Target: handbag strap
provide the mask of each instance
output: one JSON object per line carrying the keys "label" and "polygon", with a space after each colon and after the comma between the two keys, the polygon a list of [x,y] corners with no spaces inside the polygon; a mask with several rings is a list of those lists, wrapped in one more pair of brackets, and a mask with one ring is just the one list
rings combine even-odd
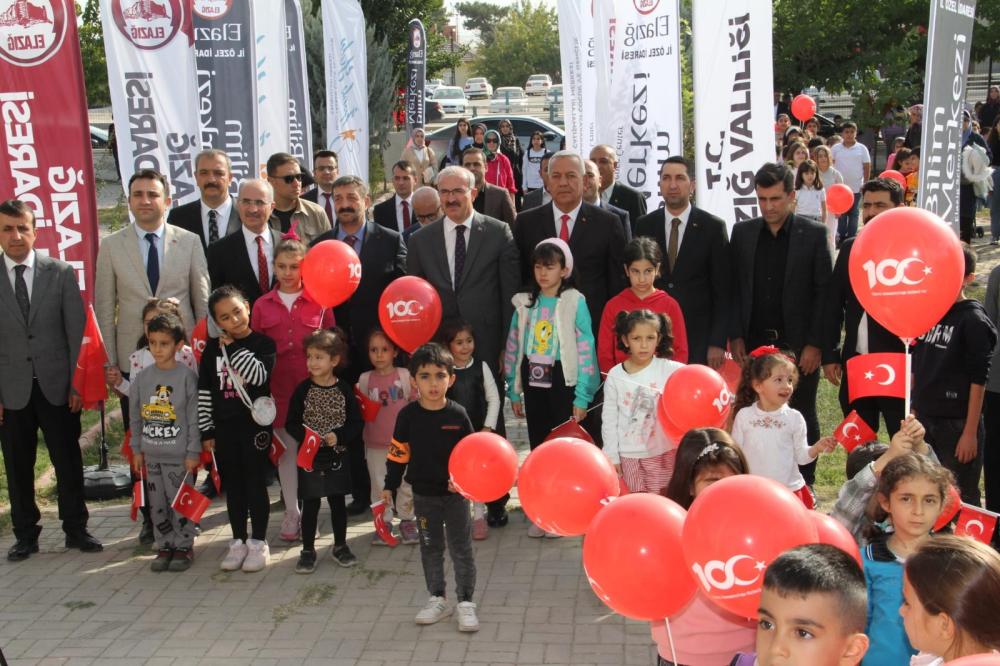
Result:
{"label": "handbag strap", "polygon": [[245,388],[239,374],[232,365],[226,350],[226,345],[220,342],[220,347],[224,365],[227,369],[230,377],[231,382],[239,395],[241,400],[248,409],[253,410],[253,405]]}

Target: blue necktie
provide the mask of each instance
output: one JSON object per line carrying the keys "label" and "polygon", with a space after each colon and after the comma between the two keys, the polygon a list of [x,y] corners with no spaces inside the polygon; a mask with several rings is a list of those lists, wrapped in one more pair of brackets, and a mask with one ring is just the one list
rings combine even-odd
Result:
{"label": "blue necktie", "polygon": [[148,233],[144,236],[150,245],[147,256],[146,271],[152,294],[155,295],[157,290],[159,278],[159,259],[156,244],[157,236],[153,233]]}

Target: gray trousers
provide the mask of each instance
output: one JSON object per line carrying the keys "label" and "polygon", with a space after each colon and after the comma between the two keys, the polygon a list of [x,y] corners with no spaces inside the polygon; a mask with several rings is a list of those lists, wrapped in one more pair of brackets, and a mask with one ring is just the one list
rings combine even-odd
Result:
{"label": "gray trousers", "polygon": [[457,494],[442,496],[421,495],[414,493],[414,510],[419,528],[421,559],[428,591],[433,596],[445,596],[444,553],[447,545],[455,571],[456,594],[458,602],[471,601],[475,589],[476,573],[471,533],[470,505],[468,500]]}
{"label": "gray trousers", "polygon": [[195,537],[194,524],[186,518],[178,514],[171,506],[185,476],[185,468],[183,464],[159,463],[146,462],[147,501],[154,530],[155,542],[158,549],[176,549],[181,548],[192,549]]}

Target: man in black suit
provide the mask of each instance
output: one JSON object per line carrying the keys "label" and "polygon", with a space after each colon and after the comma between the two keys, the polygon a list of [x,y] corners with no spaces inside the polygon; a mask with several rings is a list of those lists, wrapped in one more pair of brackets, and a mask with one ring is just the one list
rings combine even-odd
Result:
{"label": "man in black suit", "polygon": [[430,186],[420,186],[414,193],[412,199],[415,224],[406,229],[402,235],[403,241],[408,244],[411,236],[416,232],[433,222],[442,218],[441,201],[437,190]]}
{"label": "man in black suit", "polygon": [[[349,386],[353,386],[361,373],[371,368],[367,348],[367,337],[372,330],[379,327],[378,304],[382,293],[392,281],[406,273],[407,248],[398,232],[365,219],[365,214],[370,205],[367,183],[355,176],[342,176],[333,184],[334,202],[336,219],[333,228],[314,239],[312,245],[328,240],[339,240],[352,246],[361,261],[362,273],[358,288],[348,300],[334,309],[335,322],[347,333],[351,363],[344,371],[342,378]],[[368,511],[371,491],[363,441],[360,436],[349,444],[351,451],[352,502],[347,509],[352,516]]]}
{"label": "man in black suit", "polygon": [[339,165],[337,153],[330,150],[320,150],[315,153],[313,159],[313,174],[315,187],[303,194],[301,198],[320,205],[324,210],[331,225],[335,220],[335,216],[333,204],[333,184],[339,176]]}
{"label": "man in black suit", "polygon": [[[890,437],[898,431],[904,415],[904,399],[883,396],[861,398],[849,403],[848,380],[845,371],[847,360],[857,355],[869,353],[901,353],[903,349],[900,339],[866,314],[857,298],[850,281],[848,267],[855,236],[847,239],[842,243],[835,263],[824,311],[824,330],[827,336],[823,351],[823,373],[831,383],[840,386],[839,399],[844,415],[853,410],[875,431],[879,431],[879,416],[883,417]],[[891,178],[878,178],[866,182],[862,187],[862,216],[865,224],[882,212],[903,205],[904,193],[899,184]],[[843,343],[841,347],[841,325],[845,328]]]}
{"label": "man in black suit", "polygon": [[416,171],[411,163],[401,159],[392,166],[394,196],[374,206],[373,211],[374,222],[386,228],[393,230],[401,234],[414,223],[412,204],[412,197],[417,181]]}
{"label": "man in black suit", "polygon": [[634,225],[639,218],[647,213],[647,201],[640,191],[626,184],[615,179],[618,160],[614,148],[606,144],[599,144],[592,149],[589,158],[597,164],[601,174],[602,180],[601,199],[608,203],[628,211],[634,229]]}
{"label": "man in black suit", "polygon": [[[747,352],[763,345],[772,345],[792,352],[797,359],[801,376],[789,405],[802,414],[806,422],[809,443],[815,443],[821,436],[816,408],[816,395],[820,373],[821,353],[826,337],[823,325],[823,307],[831,278],[832,264],[825,225],[794,215],[795,194],[793,170],[782,164],[767,163],[755,174],[755,188],[762,217],[738,223],[734,226],[730,243],[734,304],[731,321],[730,344],[735,359],[740,363],[747,361]],[[800,468],[807,484],[812,485],[815,479],[815,461]]]}
{"label": "man in black suit", "polygon": [[656,285],[677,300],[683,313],[689,348],[689,363],[706,364],[717,369],[723,364],[732,302],[728,236],[725,221],[689,204],[694,187],[689,163],[682,156],[671,156],[661,166],[659,187],[665,206],[639,219],[635,224],[636,235],[654,238],[660,247],[663,257]]}
{"label": "man in black suit", "polygon": [[596,163],[591,160],[584,160],[584,166],[585,170],[583,180],[583,201],[590,204],[613,213],[620,219],[626,243],[632,239],[632,227],[628,211],[603,201],[600,197],[601,176]]}
{"label": "man in black suit", "polygon": [[487,183],[485,179],[486,169],[486,159],[482,150],[475,147],[468,147],[462,154],[462,166],[474,175],[476,193],[473,203],[474,210],[478,213],[505,222],[509,225],[513,225],[516,215],[514,206],[509,193],[506,189]]}
{"label": "man in black suit", "polygon": [[167,219],[168,223],[197,234],[200,238],[203,250],[207,250],[208,245],[238,230],[241,225],[234,198],[228,193],[232,182],[231,161],[225,150],[209,149],[201,152],[196,156],[196,182],[201,194],[200,199],[177,207],[170,210]]}
{"label": "man in black suit", "polygon": [[270,289],[274,282],[273,261],[274,250],[280,240],[280,233],[267,224],[274,206],[273,191],[269,183],[262,179],[248,179],[241,183],[236,204],[242,225],[240,230],[208,246],[207,254],[209,275],[212,290],[228,283],[240,289],[252,307],[255,301]]}
{"label": "man in black suit", "polygon": [[533,190],[525,195],[523,200],[522,211],[551,203],[551,197],[548,191],[548,163],[551,157],[551,153],[546,152],[540,160],[540,173],[543,183],[543,187]]}

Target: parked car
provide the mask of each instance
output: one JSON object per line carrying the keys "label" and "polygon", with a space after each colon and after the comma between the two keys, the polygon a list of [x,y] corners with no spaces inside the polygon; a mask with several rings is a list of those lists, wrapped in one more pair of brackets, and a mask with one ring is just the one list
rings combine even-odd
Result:
{"label": "parked car", "polygon": [[465,113],[468,101],[462,89],[456,86],[441,86],[435,90],[432,100],[440,104],[441,108],[444,113],[456,113],[460,114]]}
{"label": "parked car", "polygon": [[485,77],[473,77],[466,81],[464,87],[464,93],[469,98],[479,97],[490,98],[493,94],[493,87]]}
{"label": "parked car", "polygon": [[563,84],[553,84],[548,90],[545,95],[545,99],[543,103],[543,110],[547,111],[554,107],[557,111],[561,111],[563,107]]}
{"label": "parked car", "polygon": [[528,109],[528,101],[525,91],[519,87],[501,87],[496,89],[489,106],[490,113],[500,113],[519,112],[526,113]]}
{"label": "parked car", "polygon": [[[551,153],[559,150],[564,137],[564,131],[558,127],[540,119],[529,116],[517,115],[476,116],[469,121],[473,125],[482,123],[489,129],[498,130],[500,120],[506,119],[510,120],[514,133],[518,138],[523,146],[528,146],[531,135],[535,130],[542,131],[546,141],[546,147]],[[444,127],[426,135],[426,142],[440,158],[446,155],[451,140],[455,132],[455,124],[449,124]]]}
{"label": "parked car", "polygon": [[528,95],[545,95],[549,88],[553,85],[551,77],[547,74],[537,74],[529,76],[525,86],[525,90]]}
{"label": "parked car", "polygon": [[90,124],[91,147],[96,149],[108,147],[109,136],[107,131],[96,126]]}

